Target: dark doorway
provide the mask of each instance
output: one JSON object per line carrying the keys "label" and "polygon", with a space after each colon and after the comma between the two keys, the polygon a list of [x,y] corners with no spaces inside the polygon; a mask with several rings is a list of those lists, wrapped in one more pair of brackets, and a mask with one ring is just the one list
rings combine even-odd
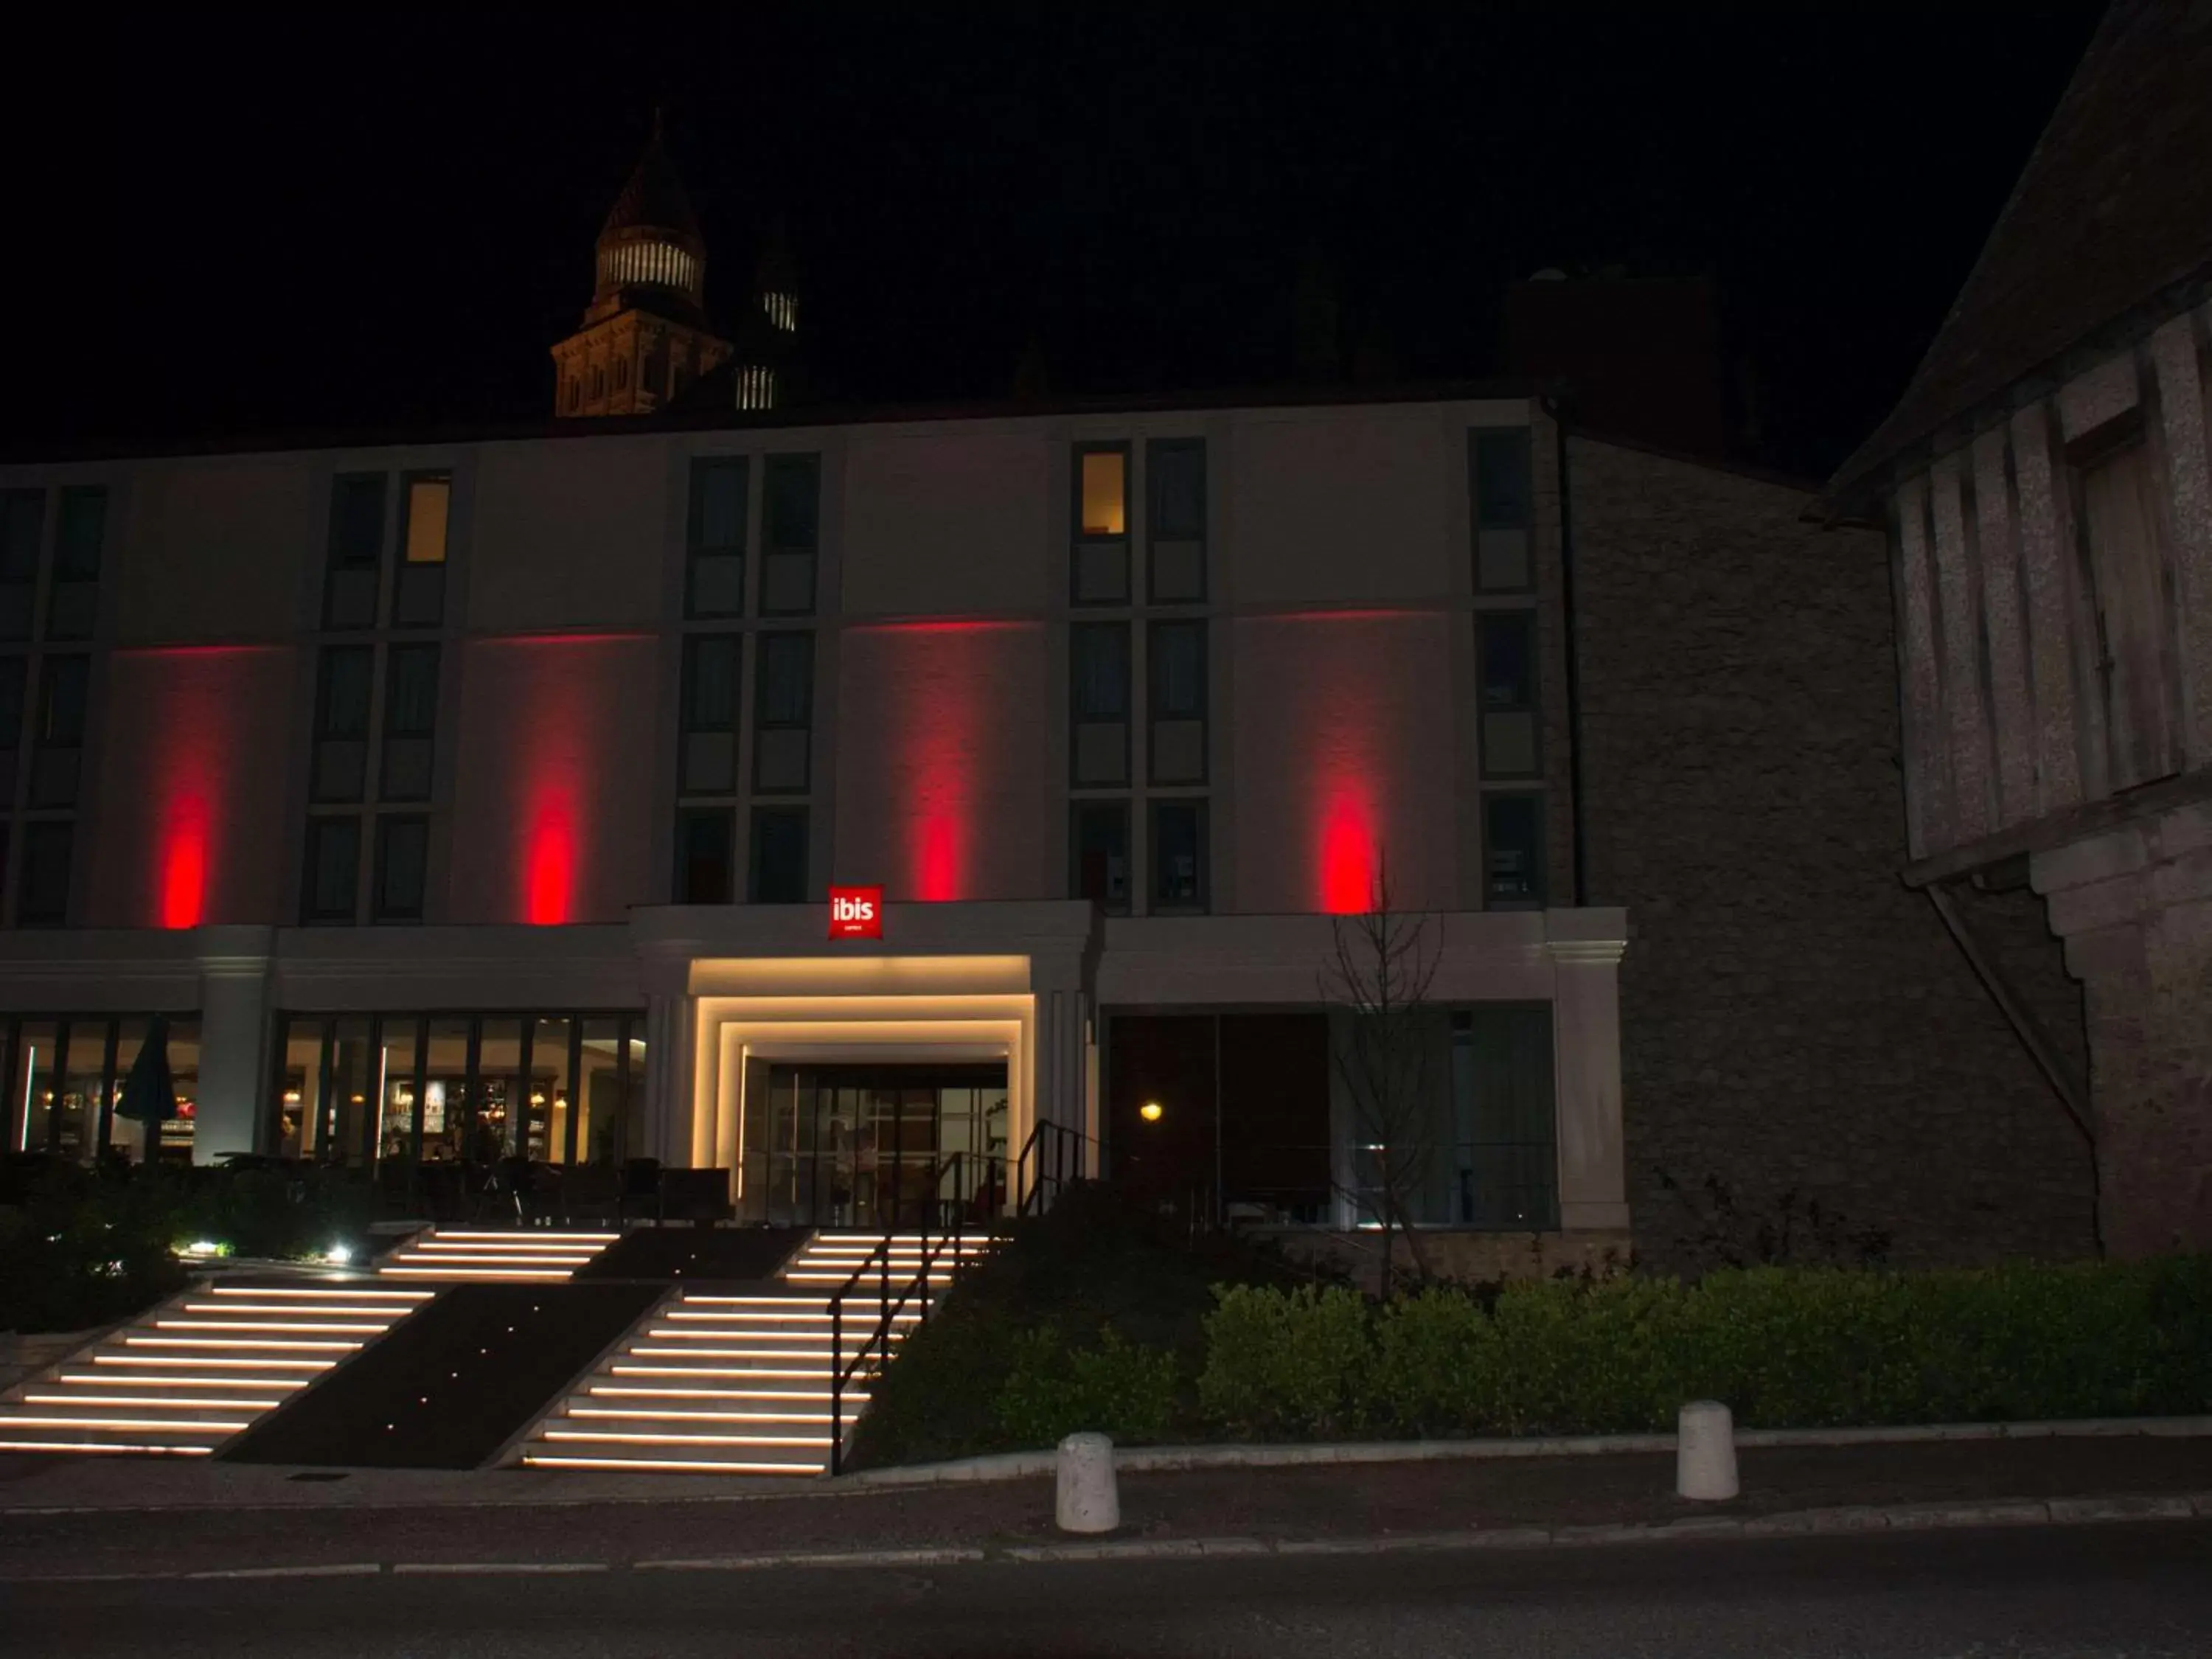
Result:
{"label": "dark doorway", "polygon": [[1005,1066],[770,1066],[767,1097],[766,1221],[782,1224],[889,1230],[944,1224],[963,1204],[979,1216],[988,1213],[1006,1153],[1008,1089]]}

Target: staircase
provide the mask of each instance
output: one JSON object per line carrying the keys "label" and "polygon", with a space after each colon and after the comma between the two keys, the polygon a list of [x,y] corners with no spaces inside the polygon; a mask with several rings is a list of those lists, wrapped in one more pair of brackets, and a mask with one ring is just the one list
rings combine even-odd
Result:
{"label": "staircase", "polygon": [[[880,1242],[880,1235],[817,1234],[781,1274],[784,1288],[738,1295],[678,1291],[661,1303],[613,1355],[533,1431],[519,1460],[526,1466],[811,1477],[825,1472],[830,1447],[830,1298]],[[879,1318],[878,1297],[870,1285],[847,1302],[842,1330],[844,1356],[850,1358],[868,1340]],[[890,1286],[894,1301],[920,1268],[923,1249],[918,1235],[892,1237]],[[842,1395],[848,1433],[869,1399],[866,1377],[856,1377]],[[911,1304],[895,1316],[892,1347],[921,1321],[920,1308]],[[989,1243],[986,1239],[962,1243],[958,1259],[970,1261]],[[951,1265],[950,1252],[938,1258],[940,1271]]]}
{"label": "staircase", "polygon": [[0,1398],[0,1452],[125,1453],[202,1456],[380,1335],[436,1294],[432,1289],[379,1289],[352,1282],[311,1286],[224,1285],[185,1292]]}
{"label": "staircase", "polygon": [[392,1252],[379,1270],[380,1279],[434,1283],[565,1281],[623,1237],[618,1231],[558,1232],[528,1229],[456,1231],[432,1228]]}

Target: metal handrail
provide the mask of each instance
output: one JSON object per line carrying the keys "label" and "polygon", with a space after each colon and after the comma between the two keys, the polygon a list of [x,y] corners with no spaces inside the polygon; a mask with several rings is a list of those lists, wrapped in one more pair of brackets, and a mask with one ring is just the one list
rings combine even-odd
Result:
{"label": "metal handrail", "polygon": [[[1042,1212],[1049,1206],[1048,1192],[1054,1195],[1084,1179],[1084,1148],[1098,1145],[1095,1138],[1047,1119],[1037,1120],[1016,1158],[1017,1216]],[[1033,1183],[1029,1176],[1032,1161],[1036,1171]],[[1052,1160],[1049,1171],[1045,1168],[1048,1148]]]}
{"label": "metal handrail", "polygon": [[[902,1285],[896,1301],[892,1301],[890,1252],[893,1235],[887,1232],[830,1299],[831,1340],[830,1350],[831,1425],[830,1474],[842,1474],[845,1431],[843,1399],[847,1386],[873,1353],[887,1364],[890,1350],[890,1334],[896,1317],[920,1292],[919,1323],[926,1323],[931,1310],[932,1276],[939,1259],[949,1246],[953,1257],[947,1279],[958,1272],[964,1238],[967,1169],[964,1152],[953,1152],[931,1166],[920,1238],[921,1259],[915,1273]],[[878,1314],[877,1324],[848,1361],[843,1353],[842,1334],[845,1300],[860,1286],[872,1267],[876,1274]],[[942,1202],[939,1195],[946,1173],[955,1178],[952,1227],[931,1245],[928,1212]]]}

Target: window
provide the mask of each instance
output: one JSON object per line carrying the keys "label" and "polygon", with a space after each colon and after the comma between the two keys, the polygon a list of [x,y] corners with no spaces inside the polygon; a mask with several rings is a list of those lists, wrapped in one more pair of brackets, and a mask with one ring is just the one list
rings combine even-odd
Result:
{"label": "window", "polygon": [[1490,778],[1533,777],[1540,774],[1536,699],[1537,666],[1534,612],[1526,611],[1480,613],[1478,618],[1481,775]]}
{"label": "window", "polygon": [[1540,797],[1526,793],[1492,793],[1483,797],[1483,828],[1486,908],[1541,908],[1545,902],[1544,858]]}
{"label": "window", "polygon": [[1073,808],[1071,896],[1096,902],[1109,915],[1127,915],[1130,908],[1129,872],[1129,809],[1126,802],[1077,802]]}
{"label": "window", "polygon": [[605,389],[605,375],[604,365],[594,364],[591,372],[592,397],[595,400],[603,398]]}
{"label": "window", "polygon": [[66,921],[70,879],[74,824],[68,821],[31,821],[22,827],[23,854],[17,913],[22,924],[34,926],[60,926]]}
{"label": "window", "polygon": [[1542,1232],[1558,1227],[1556,1123],[1551,1010],[1547,1006],[1492,1005],[1451,1013],[1451,1085],[1455,1155],[1450,1161],[1453,1184],[1447,1216],[1433,1217],[1476,1227]]}
{"label": "window", "polygon": [[28,805],[34,808],[74,805],[77,796],[88,690],[89,658],[80,655],[47,656],[41,664],[40,700]]}
{"label": "window", "polygon": [[[4,811],[14,801],[20,744],[22,739],[27,661],[22,655],[0,656],[0,811]],[[4,878],[5,860],[0,860],[0,878]]]}
{"label": "window", "polygon": [[45,495],[41,490],[18,490],[0,493],[0,638],[19,640],[29,638],[44,524]]}
{"label": "window", "polygon": [[1157,911],[1202,911],[1206,908],[1206,809],[1203,801],[1170,800],[1153,804],[1152,874],[1153,908]]}
{"label": "window", "polygon": [[355,921],[361,838],[361,820],[355,816],[312,817],[308,823],[301,917],[306,923],[350,923]]}
{"label": "window", "polygon": [[768,904],[795,904],[807,900],[807,863],[808,815],[805,808],[763,808],[753,814],[749,896],[752,902]]}
{"label": "window", "polygon": [[1528,592],[1534,584],[1529,539],[1533,503],[1530,432],[1525,428],[1476,429],[1470,432],[1470,476],[1475,534],[1475,584],[1478,591],[1488,592]]}
{"label": "window", "polygon": [[377,921],[420,921],[422,917],[429,823],[424,817],[389,816],[378,818],[373,915]]}
{"label": "window", "polygon": [[1206,447],[1202,440],[1171,440],[1153,441],[1147,448],[1147,477],[1151,505],[1148,520],[1149,551],[1148,596],[1157,604],[1201,602],[1206,592]]}
{"label": "window", "polygon": [[1129,630],[1126,624],[1078,624],[1071,629],[1073,752],[1073,783],[1079,787],[1121,786],[1128,783]]}
{"label": "window", "polygon": [[734,635],[695,635],[685,639],[682,704],[683,726],[680,788],[689,793],[727,794],[735,791],[738,715],[741,636]]}
{"label": "window", "polygon": [[440,647],[434,644],[404,644],[392,647],[388,658],[385,716],[379,796],[382,800],[411,802],[428,799],[431,794],[434,742],[439,687]]}
{"label": "window", "polygon": [[410,476],[405,484],[401,562],[397,574],[392,618],[393,627],[434,627],[441,621],[452,488],[449,474]]}
{"label": "window", "polygon": [[1204,622],[1153,623],[1149,629],[1149,771],[1152,783],[1168,785],[1204,782],[1206,774],[1206,632]]}
{"label": "window", "polygon": [[743,458],[717,458],[693,461],[691,473],[686,603],[686,616],[696,618],[738,617],[744,613],[745,526],[747,506],[747,461]]}
{"label": "window", "polygon": [[678,813],[674,890],[674,902],[680,904],[726,904],[732,901],[732,814],[727,808],[688,809]]}
{"label": "window", "polygon": [[804,793],[809,782],[811,708],[813,673],[812,635],[803,633],[769,633],[759,635],[757,668],[759,682],[756,701],[755,787],[763,793]]}
{"label": "window", "polygon": [[1126,445],[1081,446],[1075,451],[1073,601],[1078,604],[1127,604],[1130,595],[1127,530],[1127,448]]}
{"label": "window", "polygon": [[2167,596],[2161,506],[2148,447],[2136,434],[2078,469],[2076,491],[2095,607],[2099,672],[2103,695],[2113,787],[2126,788],[2169,775],[2177,769],[2175,734],[2179,725],[2173,670],[2169,657],[2172,617]]}
{"label": "window", "polygon": [[386,484],[383,474],[339,475],[333,485],[329,565],[326,581],[324,626],[334,629],[367,629],[375,625]]}
{"label": "window", "polygon": [[617,359],[614,364],[614,381],[616,388],[618,392],[627,388],[629,378],[629,364],[626,359]]}
{"label": "window", "polygon": [[814,610],[818,526],[819,457],[810,455],[771,455],[764,463],[763,543],[761,610],[765,615],[806,615]]}
{"label": "window", "polygon": [[368,738],[374,661],[374,649],[368,646],[327,647],[323,653],[316,707],[315,740],[310,798],[316,802],[358,802],[365,796]]}
{"label": "window", "polygon": [[52,583],[49,597],[46,634],[49,638],[75,640],[90,638],[94,629],[106,516],[106,491],[100,487],[73,487],[61,490]]}

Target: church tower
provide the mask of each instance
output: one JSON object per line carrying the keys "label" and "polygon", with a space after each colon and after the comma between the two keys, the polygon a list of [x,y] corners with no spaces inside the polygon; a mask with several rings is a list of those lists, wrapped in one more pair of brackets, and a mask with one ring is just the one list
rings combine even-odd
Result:
{"label": "church tower", "polygon": [[659,115],[648,146],[611,211],[597,240],[595,294],[576,332],[551,348],[556,371],[554,413],[562,417],[635,415],[661,409],[731,356],[732,343],[710,328],[703,307],[704,248],[690,203],[665,152]]}

